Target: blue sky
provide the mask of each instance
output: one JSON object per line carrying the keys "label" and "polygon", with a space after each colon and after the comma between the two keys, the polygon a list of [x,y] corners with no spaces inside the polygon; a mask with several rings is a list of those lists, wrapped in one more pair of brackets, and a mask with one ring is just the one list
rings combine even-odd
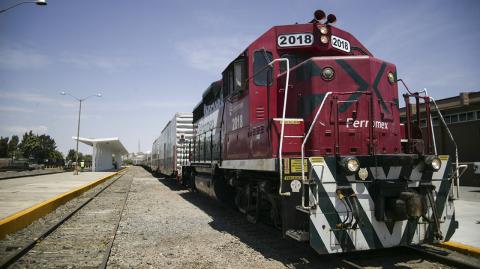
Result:
{"label": "blue sky", "polygon": [[[101,91],[104,97],[88,99],[83,107],[81,133],[83,137],[119,137],[129,151],[137,151],[139,139],[143,151],[150,150],[153,140],[176,111],[191,111],[210,82],[219,79],[222,69],[253,40],[272,26],[309,21],[315,9],[322,9],[337,16],[336,26],[352,33],[377,57],[396,64],[400,78],[404,79],[411,88],[427,88],[436,99],[456,95],[461,91],[478,91],[480,83],[478,68],[480,35],[479,26],[480,2],[475,0],[443,1],[231,1],[191,1],[49,0],[46,7],[27,4],[0,14],[0,136],[19,134],[31,129],[38,133],[46,133],[54,137],[60,150],[64,153],[75,146],[71,138],[75,134],[78,104],[66,96],[58,95],[62,89],[81,98]],[[0,0],[0,8],[4,8],[19,1]],[[82,146],[80,151],[91,152],[88,147]]]}

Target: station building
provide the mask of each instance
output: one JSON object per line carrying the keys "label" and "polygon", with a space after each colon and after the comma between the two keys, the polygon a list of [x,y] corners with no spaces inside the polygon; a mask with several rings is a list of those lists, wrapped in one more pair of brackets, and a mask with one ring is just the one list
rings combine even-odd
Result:
{"label": "station building", "polygon": [[[92,171],[97,172],[102,171],[106,171],[114,169],[118,169],[122,163],[122,157],[127,155],[128,152],[120,141],[118,137],[108,138],[85,138],[79,137],[78,141],[90,146],[92,146],[93,151],[92,156]],[[77,137],[72,137],[72,139],[77,140]]]}
{"label": "station building", "polygon": [[[460,163],[469,165],[468,169],[461,178],[460,185],[471,186],[480,186],[480,95],[480,91],[475,92],[462,92],[457,96],[436,100],[437,105],[443,116],[445,121],[453,136],[458,147],[459,159]],[[432,121],[438,154],[449,154],[454,161],[455,155],[455,147],[451,140],[447,131],[441,121],[432,104]],[[403,120],[406,116],[405,107],[400,109],[400,115]],[[422,130],[426,128],[426,120],[422,118],[421,123]],[[415,112],[415,108],[413,105],[411,111]],[[420,113],[425,113],[422,107]]]}

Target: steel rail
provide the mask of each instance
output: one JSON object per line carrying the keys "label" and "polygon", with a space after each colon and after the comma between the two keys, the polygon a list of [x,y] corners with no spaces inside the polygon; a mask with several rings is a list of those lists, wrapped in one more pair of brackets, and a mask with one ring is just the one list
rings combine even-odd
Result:
{"label": "steel rail", "polygon": [[85,206],[88,204],[96,197],[113,184],[119,179],[124,176],[125,173],[122,173],[121,175],[104,187],[94,195],[80,205],[72,211],[47,229],[39,236],[35,238],[20,249],[16,252],[11,255],[0,264],[0,268],[7,268],[17,261],[22,257],[28,253],[36,244],[42,241],[69,219]]}
{"label": "steel rail", "polygon": [[105,254],[101,264],[98,268],[103,269],[107,268],[108,260],[109,260],[114,241],[115,241],[117,232],[121,221],[122,219],[123,213],[125,209],[130,191],[133,183],[133,178],[132,178],[124,200],[123,203],[122,209],[121,209],[117,223],[113,233],[113,236],[108,245],[105,251]]}
{"label": "steel rail", "polygon": [[409,246],[405,247],[415,252],[418,252],[423,254],[424,255],[434,259],[439,260],[443,262],[448,265],[454,266],[460,268],[465,268],[480,269],[480,265],[478,264],[474,264],[466,262],[462,260],[452,258],[442,255],[436,253],[428,250],[426,250],[418,246]]}
{"label": "steel rail", "polygon": [[342,259],[341,262],[345,264],[349,267],[356,269],[363,269],[364,267],[359,265],[355,263],[350,260],[344,259]]}
{"label": "steel rail", "polygon": [[[425,249],[420,246],[405,246],[404,248],[411,252],[412,254],[417,255],[423,258],[428,258],[433,261],[438,262],[444,265],[452,266],[456,268],[465,268],[480,269],[480,265],[475,264],[466,262],[458,259],[447,257],[443,255]],[[361,253],[349,253],[354,255],[347,258],[341,258],[340,262],[344,263],[348,268],[360,269],[365,267],[354,261],[358,258],[363,260],[367,257],[358,256]],[[387,259],[391,256],[389,253],[388,256],[382,256]],[[373,253],[368,253],[367,258],[372,254]],[[391,255],[393,256],[396,254],[394,253]]]}

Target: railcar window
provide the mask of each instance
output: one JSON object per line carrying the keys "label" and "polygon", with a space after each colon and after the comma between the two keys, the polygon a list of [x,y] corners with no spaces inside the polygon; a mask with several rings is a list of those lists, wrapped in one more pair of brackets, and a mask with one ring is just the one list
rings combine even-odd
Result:
{"label": "railcar window", "polygon": [[468,112],[467,115],[467,120],[474,120],[474,112]]}
{"label": "railcar window", "polygon": [[449,124],[447,123],[451,123],[450,118],[449,114],[448,116],[447,114],[444,118],[446,123]]}
{"label": "railcar window", "polygon": [[458,116],[456,113],[455,115],[451,115],[450,119],[451,117],[451,123],[455,123],[458,122]]}
{"label": "railcar window", "polygon": [[254,83],[258,86],[264,86],[271,85],[272,81],[272,69],[270,68],[265,68],[269,62],[271,62],[273,59],[272,53],[264,50],[260,50],[262,51],[256,51],[254,54],[254,64],[253,62],[254,68],[253,73],[256,74],[254,78]]}

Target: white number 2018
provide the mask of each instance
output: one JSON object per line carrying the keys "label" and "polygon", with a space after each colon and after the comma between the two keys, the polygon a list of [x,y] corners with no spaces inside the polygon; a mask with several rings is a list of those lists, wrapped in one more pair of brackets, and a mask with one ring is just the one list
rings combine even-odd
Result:
{"label": "white number 2018", "polygon": [[239,129],[243,127],[243,115],[238,115],[232,118],[232,131]]}
{"label": "white number 2018", "polygon": [[302,33],[298,34],[291,34],[279,35],[277,39],[277,43],[279,47],[283,47],[304,46],[308,46],[313,44],[313,34],[309,33]]}

